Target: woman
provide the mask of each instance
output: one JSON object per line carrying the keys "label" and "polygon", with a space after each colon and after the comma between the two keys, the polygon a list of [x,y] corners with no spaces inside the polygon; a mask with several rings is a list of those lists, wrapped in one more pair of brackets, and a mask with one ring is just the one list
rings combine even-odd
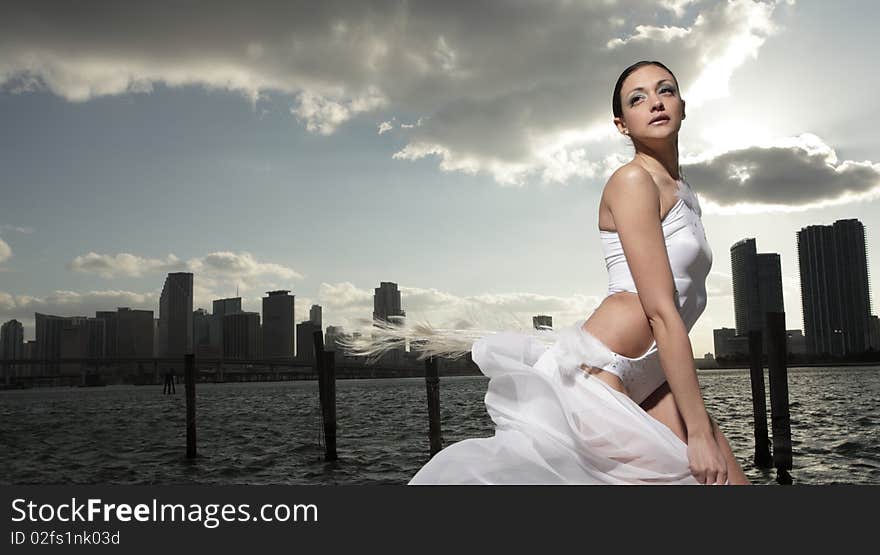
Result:
{"label": "woman", "polygon": [[556,341],[548,347],[536,332],[480,333],[471,347],[465,331],[384,326],[382,339],[367,340],[370,348],[358,349],[363,354],[375,354],[405,336],[419,344],[424,356],[458,354],[462,343],[469,346],[475,362],[490,379],[485,404],[496,426],[495,437],[465,439],[438,452],[412,479],[409,484],[571,484],[749,484],[720,428],[710,419],[701,396],[688,333],[706,305],[705,281],[713,259],[702,225],[698,200],[681,176],[678,160],[678,134],[686,112],[676,78],[666,66],[656,61],[641,61],[627,68],[619,77],[613,95],[614,122],[620,132],[630,138],[635,149],[634,158],[611,175],[601,197],[598,222],[609,276],[609,293],[586,321],[547,335]]}

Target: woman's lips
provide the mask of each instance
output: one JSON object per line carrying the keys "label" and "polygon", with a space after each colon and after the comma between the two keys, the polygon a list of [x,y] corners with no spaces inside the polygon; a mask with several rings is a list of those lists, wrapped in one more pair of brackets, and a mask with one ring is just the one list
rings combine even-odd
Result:
{"label": "woman's lips", "polygon": [[664,117],[662,118],[661,118],[656,121],[650,123],[649,125],[658,125],[666,123],[670,120],[669,119],[668,117]]}

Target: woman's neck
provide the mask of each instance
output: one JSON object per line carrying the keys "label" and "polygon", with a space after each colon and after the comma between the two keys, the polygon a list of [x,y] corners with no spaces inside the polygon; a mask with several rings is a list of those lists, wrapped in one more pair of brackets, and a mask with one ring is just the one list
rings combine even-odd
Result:
{"label": "woman's neck", "polygon": [[647,145],[643,144],[638,145],[634,159],[636,160],[651,173],[667,174],[670,178],[677,180],[681,178],[679,164],[678,147],[677,141],[670,145],[668,144],[659,149],[654,149]]}

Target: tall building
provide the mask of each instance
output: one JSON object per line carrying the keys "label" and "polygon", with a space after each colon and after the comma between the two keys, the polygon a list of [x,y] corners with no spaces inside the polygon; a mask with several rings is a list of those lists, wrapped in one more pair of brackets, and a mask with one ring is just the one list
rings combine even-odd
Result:
{"label": "tall building", "polygon": [[[267,291],[267,296],[262,298],[263,328],[263,354],[265,358],[274,358],[293,359],[295,355],[295,296],[290,294],[290,290]],[[317,316],[320,320],[320,311]]]}
{"label": "tall building", "polygon": [[779,255],[775,253],[757,253],[755,239],[747,238],[736,243],[730,248],[736,330],[738,335],[747,335],[748,331],[756,330],[764,331],[766,324],[766,312],[784,312],[784,307],[782,291],[781,264]]}
{"label": "tall building", "polygon": [[154,334],[154,314],[152,310],[133,309],[126,307],[119,307],[116,314],[116,353],[119,358],[149,358],[153,356]]}
{"label": "tall building", "polygon": [[59,373],[60,367],[56,361],[61,355],[61,331],[65,318],[53,315],[35,313],[35,325],[36,349],[35,358],[45,362],[35,366],[39,375],[51,375]]}
{"label": "tall building", "polygon": [[186,272],[168,273],[160,298],[159,325],[160,342],[160,357],[181,357],[186,354],[193,354],[193,274]]}
{"label": "tall building", "polygon": [[325,350],[337,350],[337,345],[338,341],[345,337],[343,328],[339,326],[327,326],[324,336],[325,338]]}
{"label": "tall building", "polygon": [[224,333],[223,344],[224,349],[223,354],[224,358],[253,360],[262,358],[260,316],[259,312],[238,312],[227,314],[223,318],[223,329]]}
{"label": "tall building", "polygon": [[[405,312],[402,308],[401,303],[401,294],[396,283],[390,282],[381,282],[379,287],[374,289],[374,309],[373,316],[374,320],[381,320],[390,323],[403,323],[403,318],[405,318]],[[383,362],[397,363],[404,359],[406,346],[389,350],[380,357]]]}
{"label": "tall building", "polygon": [[209,327],[210,345],[220,353],[224,352],[223,341],[223,324],[225,314],[242,313],[241,304],[241,297],[235,297],[233,298],[228,298],[213,300],[213,313],[209,323]]}
{"label": "tall building", "polygon": [[315,362],[314,349],[314,332],[323,330],[310,320],[306,320],[296,325],[296,359],[301,362],[310,363]]}
{"label": "tall building", "polygon": [[379,287],[374,289],[374,307],[373,318],[388,321],[394,317],[405,317],[405,312],[401,307],[401,295],[396,283],[390,282],[381,282]]}
{"label": "tall building", "polygon": [[320,328],[323,328],[322,321],[322,307],[319,305],[312,305],[310,309],[309,317],[309,321],[311,322]]}
{"label": "tall building", "polygon": [[199,346],[210,343],[210,320],[211,316],[205,308],[198,308],[193,313],[193,343],[196,350]]}
{"label": "tall building", "polygon": [[[25,347],[22,323],[14,319],[6,322],[0,326],[0,359],[11,360],[21,360],[25,359],[24,352]],[[18,376],[23,375],[26,365],[22,364],[16,364],[15,366],[6,368],[7,376]]]}
{"label": "tall building", "polygon": [[816,355],[828,354],[837,356],[862,353],[869,347],[870,292],[868,279],[865,227],[856,219],[836,220],[833,225],[814,225],[805,227],[797,232],[797,241],[805,337],[809,353]]}
{"label": "tall building", "polygon": [[14,319],[6,322],[0,326],[0,359],[10,360],[15,359],[24,359],[24,345],[23,326],[21,322]]}
{"label": "tall building", "polygon": [[533,317],[533,325],[535,329],[552,329],[552,317],[547,315],[537,315]]}
{"label": "tall building", "polygon": [[118,350],[117,343],[118,336],[117,331],[118,318],[117,320],[117,311],[96,311],[96,318],[105,321],[105,353],[107,358],[116,359]]}

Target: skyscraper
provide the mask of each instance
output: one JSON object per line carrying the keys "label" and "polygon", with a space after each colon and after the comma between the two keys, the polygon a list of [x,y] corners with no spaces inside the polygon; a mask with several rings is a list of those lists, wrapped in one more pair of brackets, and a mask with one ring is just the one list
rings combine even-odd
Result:
{"label": "skyscraper", "polygon": [[116,311],[96,311],[96,318],[105,321],[105,353],[107,358],[113,359],[117,358],[117,343],[118,339],[117,334],[118,316]]}
{"label": "skyscraper", "polygon": [[309,317],[309,321],[316,325],[316,326],[323,329],[322,320],[322,307],[319,305],[312,305],[310,309]]}
{"label": "skyscraper", "polygon": [[[24,359],[24,340],[22,323],[14,319],[6,322],[0,326],[0,359],[11,360],[15,359],[20,360]],[[25,365],[16,365],[16,367],[7,369],[10,376],[15,376],[19,375],[19,369],[23,369]]]}
{"label": "skyscraper", "polygon": [[238,313],[242,311],[240,297],[228,298],[213,300],[213,312],[209,322],[209,327],[210,345],[217,353],[224,353],[223,340],[224,335],[223,330],[224,315],[229,314]]}
{"label": "skyscraper", "polygon": [[[737,242],[730,248],[736,330],[737,335],[746,336],[750,330],[766,331],[766,312],[784,312],[784,305],[782,291],[781,266],[780,256],[775,253],[757,253],[755,239],[749,238]],[[764,342],[764,352],[766,352],[766,342]]]}
{"label": "skyscraper", "polygon": [[405,317],[405,312],[401,307],[401,295],[396,283],[390,282],[381,282],[379,287],[374,289],[374,307],[373,318],[389,321],[394,317]]}
{"label": "skyscraper", "polygon": [[822,354],[841,355],[864,352],[869,346],[870,291],[868,281],[865,227],[856,219],[836,220],[833,225],[814,225],[803,228],[797,232],[797,241],[804,326],[807,346],[811,354]]}
{"label": "skyscraper", "polygon": [[116,314],[116,348],[117,356],[121,358],[148,358],[153,355],[154,333],[154,314],[152,310],[133,309],[126,307],[119,307]]}
{"label": "skyscraper", "polygon": [[262,298],[263,328],[263,354],[265,358],[275,358],[292,359],[295,354],[295,296],[290,294],[290,290],[267,291],[267,296]]}
{"label": "skyscraper", "polygon": [[224,358],[237,359],[257,359],[262,358],[261,339],[260,314],[256,312],[236,312],[224,315],[223,333]]}
{"label": "skyscraper", "polygon": [[[36,359],[54,361],[61,357],[61,334],[64,318],[58,316],[39,313],[35,313]],[[59,370],[58,362],[48,362],[48,363],[37,365],[40,374],[47,375],[57,374]]]}
{"label": "skyscraper", "polygon": [[186,272],[168,273],[160,298],[159,332],[160,357],[181,357],[186,354],[193,354],[193,274]]}

